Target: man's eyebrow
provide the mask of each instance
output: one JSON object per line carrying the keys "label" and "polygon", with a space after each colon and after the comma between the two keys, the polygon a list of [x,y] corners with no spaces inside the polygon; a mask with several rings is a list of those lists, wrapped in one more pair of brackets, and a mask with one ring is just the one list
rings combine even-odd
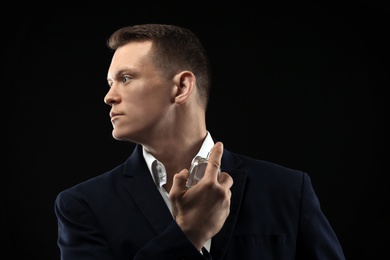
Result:
{"label": "man's eyebrow", "polygon": [[125,68],[118,70],[113,76],[113,78],[107,78],[108,81],[115,79],[121,78],[120,77],[124,74],[129,74],[134,75],[136,74],[136,70],[132,68]]}

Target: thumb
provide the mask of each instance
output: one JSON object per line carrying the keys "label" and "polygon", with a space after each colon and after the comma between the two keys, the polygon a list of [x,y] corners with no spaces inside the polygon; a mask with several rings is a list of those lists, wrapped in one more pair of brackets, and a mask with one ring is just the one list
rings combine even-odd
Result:
{"label": "thumb", "polygon": [[171,189],[169,193],[170,198],[172,201],[176,200],[187,190],[186,183],[189,176],[189,172],[187,169],[183,169],[178,173],[175,174],[173,178],[173,183]]}

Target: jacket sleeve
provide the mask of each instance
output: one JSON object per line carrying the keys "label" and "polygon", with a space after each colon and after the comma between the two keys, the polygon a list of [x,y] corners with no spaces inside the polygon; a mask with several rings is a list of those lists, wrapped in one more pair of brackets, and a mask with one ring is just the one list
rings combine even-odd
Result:
{"label": "jacket sleeve", "polygon": [[205,250],[201,254],[192,244],[179,227],[174,220],[167,226],[165,230],[140,249],[135,255],[128,255],[124,252],[112,252],[103,232],[99,227],[96,218],[90,210],[87,203],[73,194],[66,192],[62,192],[56,198],[54,210],[57,217],[58,227],[58,238],[57,243],[60,249],[60,256],[61,260],[80,260],[99,259],[103,260],[120,259],[130,259],[139,260],[146,259],[150,260],[155,259],[168,259],[172,260],[177,259],[191,259],[198,260],[211,259],[209,253]]}
{"label": "jacket sleeve", "polygon": [[296,259],[321,259],[344,260],[345,258],[340,244],[336,235],[322,211],[320,205],[320,203],[311,183],[310,177],[306,174],[303,174],[302,189],[302,194],[299,229],[297,243],[297,254]]}

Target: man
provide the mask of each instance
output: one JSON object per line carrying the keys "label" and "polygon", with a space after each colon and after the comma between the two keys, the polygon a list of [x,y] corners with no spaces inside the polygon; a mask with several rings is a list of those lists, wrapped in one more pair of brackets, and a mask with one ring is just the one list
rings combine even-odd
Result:
{"label": "man", "polygon": [[[110,114],[114,139],[136,143],[134,151],[124,163],[107,172],[61,192],[57,197],[55,209],[58,219],[58,242],[62,259],[237,259],[345,259],[338,239],[320,208],[319,202],[307,174],[271,163],[233,153],[224,148],[221,142],[213,139],[206,126],[205,119],[211,81],[210,67],[206,53],[198,39],[190,30],[178,26],[157,24],[147,24],[120,28],[110,37],[108,45],[114,51],[107,77],[110,88],[104,100],[111,107]],[[204,177],[190,189],[187,185],[191,163],[196,156],[206,157],[210,153]]]}

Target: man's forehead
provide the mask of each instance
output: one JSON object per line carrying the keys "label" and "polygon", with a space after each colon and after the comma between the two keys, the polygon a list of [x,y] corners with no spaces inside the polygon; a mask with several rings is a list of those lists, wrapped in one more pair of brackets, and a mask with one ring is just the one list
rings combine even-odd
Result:
{"label": "man's forehead", "polygon": [[146,55],[150,51],[152,46],[152,42],[150,41],[143,41],[141,42],[138,41],[134,42],[130,42],[122,46],[118,47],[115,51],[113,55],[113,60],[116,59],[120,58],[123,56],[127,57],[129,56],[136,57]]}
{"label": "man's forehead", "polygon": [[108,73],[109,78],[116,77],[114,76],[124,70],[129,71],[135,71],[137,67],[141,66],[143,62],[149,58],[149,52],[151,48],[151,42],[132,42],[117,48],[112,58]]}

